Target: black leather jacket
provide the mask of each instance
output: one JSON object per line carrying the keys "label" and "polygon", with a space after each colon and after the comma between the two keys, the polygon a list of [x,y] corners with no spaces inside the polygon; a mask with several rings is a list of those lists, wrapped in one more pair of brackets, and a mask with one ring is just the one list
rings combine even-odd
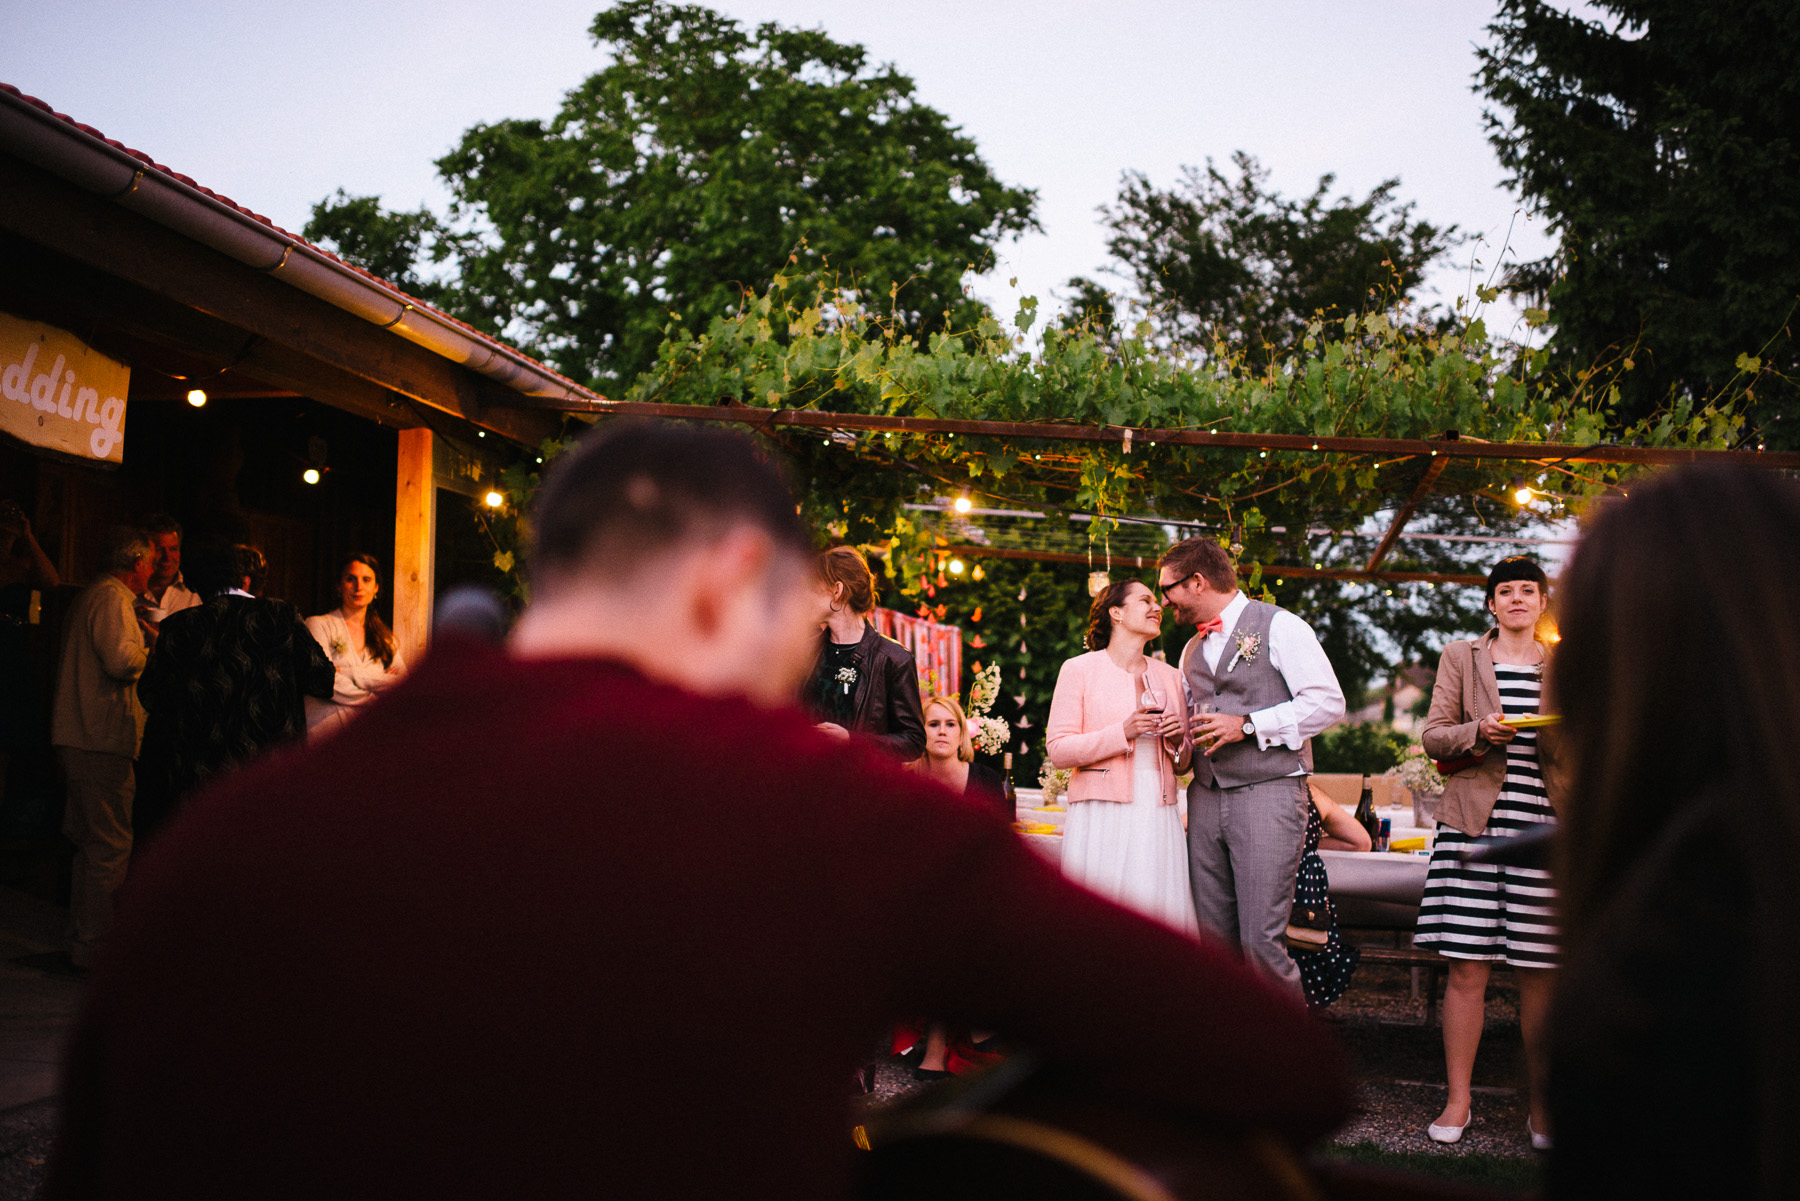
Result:
{"label": "black leather jacket", "polygon": [[[873,739],[905,762],[918,758],[924,752],[925,738],[916,665],[912,655],[899,644],[877,632],[873,625],[865,623],[865,631],[855,653],[857,672],[850,731]],[[820,653],[803,695],[809,707],[817,693],[818,675],[825,662],[823,638]]]}

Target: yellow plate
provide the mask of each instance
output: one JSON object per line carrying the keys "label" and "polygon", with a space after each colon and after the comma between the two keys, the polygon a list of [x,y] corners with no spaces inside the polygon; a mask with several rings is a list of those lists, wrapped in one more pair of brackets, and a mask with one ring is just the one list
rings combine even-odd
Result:
{"label": "yellow plate", "polygon": [[1532,729],[1559,724],[1562,720],[1562,715],[1553,715],[1536,714],[1516,717],[1502,717],[1499,723],[1519,730]]}

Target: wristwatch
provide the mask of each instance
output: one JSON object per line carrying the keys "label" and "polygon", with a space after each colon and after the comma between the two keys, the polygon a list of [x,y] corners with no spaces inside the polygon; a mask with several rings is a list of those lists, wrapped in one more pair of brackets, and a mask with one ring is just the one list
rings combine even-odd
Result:
{"label": "wristwatch", "polygon": [[1254,736],[1256,732],[1256,728],[1253,722],[1247,716],[1242,727],[1242,735],[1247,738]]}

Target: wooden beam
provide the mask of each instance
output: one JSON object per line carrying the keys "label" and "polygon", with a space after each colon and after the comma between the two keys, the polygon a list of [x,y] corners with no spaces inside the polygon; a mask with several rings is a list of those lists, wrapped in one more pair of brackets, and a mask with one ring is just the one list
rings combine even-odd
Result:
{"label": "wooden beam", "polygon": [[418,664],[428,643],[434,597],[436,493],[433,466],[433,432],[428,428],[400,430],[397,463],[394,568],[393,629],[400,650],[409,664]]}
{"label": "wooden beam", "polygon": [[0,227],[78,262],[206,314],[259,338],[532,447],[561,429],[560,419],[502,404],[515,393],[393,333],[11,157],[0,154]]}
{"label": "wooden beam", "polygon": [[[1348,569],[1322,569],[1308,567],[1262,564],[1262,575],[1284,578],[1309,578],[1377,582],[1418,582],[1452,584],[1480,587],[1485,585],[1486,576],[1422,572],[1388,572]],[[1003,548],[966,544],[936,548],[936,553],[957,555],[970,558],[983,557],[1080,564],[1086,565],[1093,561],[1085,554],[1031,550],[1022,548]],[[1156,566],[1157,556],[1122,555],[1114,552],[1110,557],[1113,566],[1141,569]],[[1252,565],[1239,564],[1239,575],[1249,576],[1254,569]],[[1098,559],[1104,565],[1105,556]]]}
{"label": "wooden beam", "polygon": [[1449,460],[1445,457],[1440,456],[1429,462],[1413,492],[1396,513],[1389,527],[1367,563],[1366,570],[1373,572],[1377,570],[1394,545],[1417,506],[1428,496]]}
{"label": "wooden beam", "polygon": [[935,419],[756,408],[735,404],[697,406],[603,400],[585,401],[514,396],[503,402],[512,406],[578,413],[729,422],[751,425],[893,432],[963,434],[1006,438],[1123,443],[1128,433],[1137,452],[1157,443],[1217,448],[1331,454],[1412,455],[1480,460],[1667,465],[1711,462],[1770,468],[1800,468],[1800,452],[1765,452],[1536,443],[1500,443],[1466,439],[1414,439],[1217,432],[1206,429],[1139,428],[1047,422],[1007,422]]}

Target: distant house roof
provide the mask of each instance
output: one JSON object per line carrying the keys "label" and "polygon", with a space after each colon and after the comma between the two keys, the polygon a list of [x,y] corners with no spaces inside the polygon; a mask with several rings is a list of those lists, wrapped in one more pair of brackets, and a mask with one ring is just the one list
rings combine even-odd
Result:
{"label": "distant house roof", "polygon": [[482,332],[188,177],[68,116],[11,85],[0,83],[0,147],[78,186],[115,202],[299,289],[384,328],[495,381],[524,397],[594,401],[601,397],[508,344]]}

